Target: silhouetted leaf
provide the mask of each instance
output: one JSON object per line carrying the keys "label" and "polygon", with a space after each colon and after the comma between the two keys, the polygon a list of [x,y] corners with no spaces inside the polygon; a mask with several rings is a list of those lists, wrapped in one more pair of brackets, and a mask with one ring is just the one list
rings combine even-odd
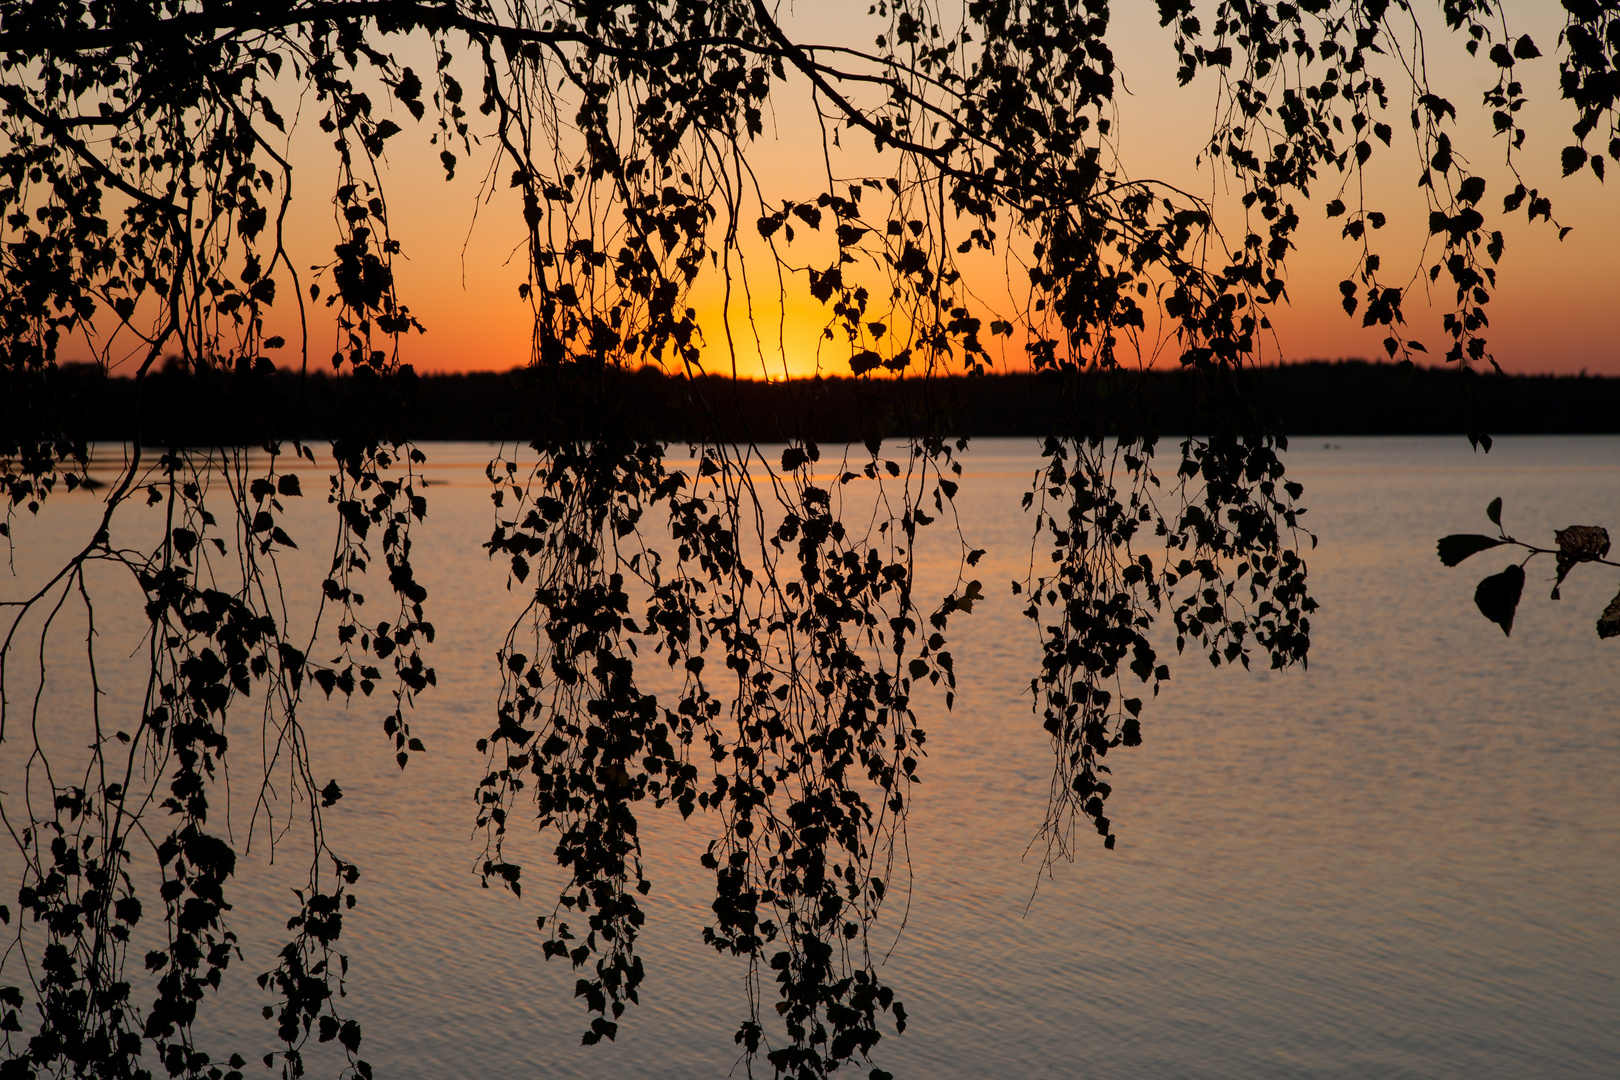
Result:
{"label": "silhouetted leaf", "polygon": [[127,924],[133,925],[139,921],[142,911],[142,906],[138,898],[131,896],[125,896],[119,898],[114,905],[114,914],[118,920]]}
{"label": "silhouetted leaf", "polygon": [[1502,498],[1496,497],[1488,506],[1486,512],[1489,519],[1494,524],[1501,525]]}
{"label": "silhouetted leaf", "polygon": [[1558,544],[1560,557],[1576,562],[1597,560],[1606,557],[1610,549],[1610,538],[1605,528],[1598,526],[1570,526],[1556,531],[1555,537]]}
{"label": "silhouetted leaf", "polygon": [[1557,574],[1551,598],[1555,600],[1560,599],[1561,584],[1576,564],[1584,562],[1605,558],[1610,551],[1610,539],[1606,529],[1598,526],[1570,526],[1556,532],[1555,536],[1559,549],[1556,555]]}
{"label": "silhouetted leaf", "polygon": [[1503,540],[1480,534],[1454,534],[1440,538],[1437,544],[1438,554],[1443,564],[1449,567],[1457,565],[1474,554],[1501,545]]}
{"label": "silhouetted leaf", "polygon": [[1521,597],[1525,578],[1522,566],[1512,565],[1500,573],[1483,579],[1476,588],[1475,599],[1476,605],[1485,617],[1501,626],[1505,635],[1510,635],[1517,606]]}
{"label": "silhouetted leaf", "polygon": [[1598,619],[1596,625],[1598,636],[1603,639],[1620,636],[1620,592],[1613,598]]}

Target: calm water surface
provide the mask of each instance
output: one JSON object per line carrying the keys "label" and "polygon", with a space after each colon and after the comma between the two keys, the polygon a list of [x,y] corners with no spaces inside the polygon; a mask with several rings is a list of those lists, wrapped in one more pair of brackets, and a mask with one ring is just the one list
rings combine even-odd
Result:
{"label": "calm water surface", "polygon": [[[1117,851],[1083,838],[1079,857],[1041,880],[1034,848],[1049,778],[1048,749],[1026,693],[1040,645],[1006,586],[1028,563],[1029,525],[1018,499],[1039,459],[1030,443],[981,439],[969,449],[959,503],[988,599],[954,626],[960,692],[954,714],[924,698],[930,750],[909,823],[912,898],[895,897],[876,940],[893,944],[884,972],[913,1017],[907,1034],[881,1042],[875,1061],[901,1077],[1591,1077],[1620,1075],[1620,642],[1598,642],[1591,624],[1616,587],[1614,572],[1576,574],[1558,605],[1547,601],[1551,566],[1535,563],[1511,640],[1483,620],[1471,604],[1474,581],[1510,561],[1491,552],[1449,571],[1433,555],[1437,535],[1488,530],[1482,507],[1502,495],[1510,532],[1546,543],[1554,527],[1591,521],[1620,528],[1620,439],[1506,438],[1486,457],[1457,439],[1304,439],[1286,457],[1320,539],[1309,569],[1319,602],[1308,672],[1212,671],[1190,656],[1144,716],[1144,746],[1112,756]],[[520,599],[478,549],[492,522],[481,468],[492,447],[429,445],[430,513],[418,534],[417,567],[430,593],[439,688],[422,699],[412,726],[431,749],[401,774],[381,733],[379,705],[308,709],[318,773],[339,777],[347,796],[328,816],[333,846],[361,866],[360,906],[346,922],[350,998],[378,1076],[414,1080],[455,1076],[709,1079],[743,1074],[730,1036],[745,1012],[740,968],[700,942],[712,878],[696,864],[708,823],[655,814],[644,830],[655,890],[642,948],[650,974],[614,1045],[580,1047],[584,1019],[567,965],[542,962],[534,916],[548,913],[545,839],[527,839],[524,899],[478,888],[471,794],[484,765],[471,743],[492,728],[493,653]],[[269,867],[262,828],[238,889],[236,920],[247,954],[208,1033],[222,1053],[262,1054],[272,1035],[250,976],[271,966],[273,930],[292,912],[296,836]],[[56,546],[77,541],[95,507],[87,496],[56,500],[39,522],[20,523],[15,577],[0,576],[0,593],[17,595]],[[110,599],[97,612],[105,653],[131,653],[141,628]],[[70,632],[46,695],[57,716],[82,714],[85,691],[69,681]],[[108,661],[109,708],[134,709],[132,667]],[[15,777],[18,743],[0,748],[0,772]],[[240,805],[231,814],[240,841],[249,817]]]}

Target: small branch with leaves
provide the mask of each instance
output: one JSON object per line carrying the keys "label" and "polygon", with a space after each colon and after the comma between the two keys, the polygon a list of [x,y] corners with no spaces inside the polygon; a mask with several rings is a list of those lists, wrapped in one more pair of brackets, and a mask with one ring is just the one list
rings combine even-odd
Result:
{"label": "small branch with leaves", "polygon": [[[1501,523],[1502,500],[1499,496],[1489,504],[1485,513],[1498,530],[1498,536],[1479,534],[1452,534],[1439,539],[1437,546],[1440,559],[1448,567],[1457,565],[1474,554],[1500,546],[1511,545],[1525,549],[1527,553],[1521,561],[1481,580],[1476,589],[1475,602],[1482,614],[1510,635],[1516,610],[1522,595],[1525,578],[1524,566],[1537,555],[1554,555],[1557,573],[1550,599],[1559,600],[1562,583],[1573,568],[1579,563],[1593,563],[1620,568],[1620,563],[1608,559],[1610,540],[1607,530],[1601,526],[1574,525],[1555,531],[1556,547],[1546,548],[1523,542],[1507,534]],[[1599,638],[1620,637],[1620,594],[1616,594],[1596,621],[1596,628]]]}

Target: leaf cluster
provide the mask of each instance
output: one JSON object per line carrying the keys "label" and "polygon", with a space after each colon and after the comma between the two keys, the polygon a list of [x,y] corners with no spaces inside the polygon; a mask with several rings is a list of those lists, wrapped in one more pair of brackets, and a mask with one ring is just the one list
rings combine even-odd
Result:
{"label": "leaf cluster", "polygon": [[[1438,556],[1445,566],[1453,567],[1476,554],[1502,546],[1514,546],[1526,550],[1523,560],[1481,580],[1476,589],[1474,602],[1484,616],[1501,627],[1505,635],[1510,635],[1526,579],[1525,566],[1538,555],[1553,554],[1556,572],[1550,599],[1559,600],[1562,584],[1575,566],[1585,563],[1615,566],[1620,564],[1609,560],[1610,540],[1607,530],[1600,526],[1571,525],[1555,532],[1555,548],[1543,548],[1515,539],[1507,534],[1502,524],[1502,499],[1496,498],[1487,506],[1486,515],[1498,530],[1498,536],[1479,534],[1453,534],[1440,538],[1437,543]],[[1603,639],[1620,635],[1620,595],[1616,596],[1597,619],[1595,632]]]}

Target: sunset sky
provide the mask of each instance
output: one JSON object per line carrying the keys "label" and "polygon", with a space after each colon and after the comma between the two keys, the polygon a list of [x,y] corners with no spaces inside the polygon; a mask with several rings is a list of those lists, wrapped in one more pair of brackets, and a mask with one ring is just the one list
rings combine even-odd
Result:
{"label": "sunset sky", "polygon": [[[496,160],[491,139],[446,183],[426,125],[415,125],[400,107],[396,119],[406,130],[389,141],[386,180],[392,227],[405,252],[395,265],[403,299],[429,331],[406,342],[403,357],[424,372],[507,369],[528,359],[531,315],[516,291],[526,274],[519,203],[499,178],[479,201],[480,186],[487,176],[505,177],[511,166]],[[1548,55],[1519,69],[1533,101],[1526,125],[1533,132],[1518,160],[1527,182],[1551,195],[1558,220],[1575,228],[1562,243],[1547,224],[1487,218],[1507,236],[1499,289],[1489,308],[1493,354],[1507,371],[1620,373],[1615,307],[1620,291],[1620,203],[1589,171],[1561,180],[1557,158],[1568,136],[1569,116],[1557,93],[1554,45],[1561,18],[1549,8],[1512,32],[1530,32]],[[1212,87],[1206,77],[1177,89],[1169,37],[1148,5],[1120,5],[1111,33],[1123,80],[1117,133],[1124,167],[1133,178],[1161,178],[1200,195],[1222,199],[1211,173],[1192,164],[1211,126]],[[1355,265],[1357,251],[1320,208],[1338,192],[1338,175],[1321,177],[1289,270],[1290,305],[1273,314],[1282,359],[1382,357],[1382,334],[1343,314],[1337,284]],[[762,253],[744,251],[767,298],[755,305],[767,341],[739,358],[739,374],[847,374],[848,349],[829,341],[817,359],[824,310],[793,282],[782,328],[786,358],[776,347],[775,275]],[[1495,81],[1488,61],[1470,60],[1442,30],[1428,34],[1431,82],[1459,107],[1458,148],[1489,181],[1484,206],[1498,210],[1511,182],[1501,165],[1503,142],[1492,139],[1479,95]],[[1418,273],[1428,211],[1414,183],[1420,168],[1405,117],[1410,103],[1396,90],[1389,114],[1397,142],[1374,159],[1382,187],[1369,191],[1369,205],[1391,219],[1380,238],[1386,269]],[[779,88],[776,109],[750,156],[771,199],[811,196],[821,189],[820,134],[798,82]],[[329,201],[336,160],[308,102],[290,145],[297,197],[289,221],[288,247],[301,270],[328,260],[336,234]],[[1426,343],[1437,362],[1445,347],[1439,318],[1451,298],[1442,281],[1429,308],[1417,283],[1406,300],[1410,335]],[[711,371],[727,371],[718,280],[699,281],[694,299],[710,348],[704,361]],[[789,24],[805,40],[868,39],[882,29],[874,17],[817,27],[808,15]],[[841,181],[883,170],[868,141],[851,133],[834,171]],[[332,337],[324,308],[311,307],[311,358],[327,357]],[[296,310],[283,299],[267,329],[296,341]],[[981,259],[977,295],[995,307],[996,265]],[[479,80],[469,63],[462,79],[472,96]],[[474,134],[491,122],[471,108]],[[1022,360],[1014,346],[1005,359],[1015,369]],[[747,339],[746,324],[734,321],[733,332]],[[408,63],[408,45],[394,52]]]}

